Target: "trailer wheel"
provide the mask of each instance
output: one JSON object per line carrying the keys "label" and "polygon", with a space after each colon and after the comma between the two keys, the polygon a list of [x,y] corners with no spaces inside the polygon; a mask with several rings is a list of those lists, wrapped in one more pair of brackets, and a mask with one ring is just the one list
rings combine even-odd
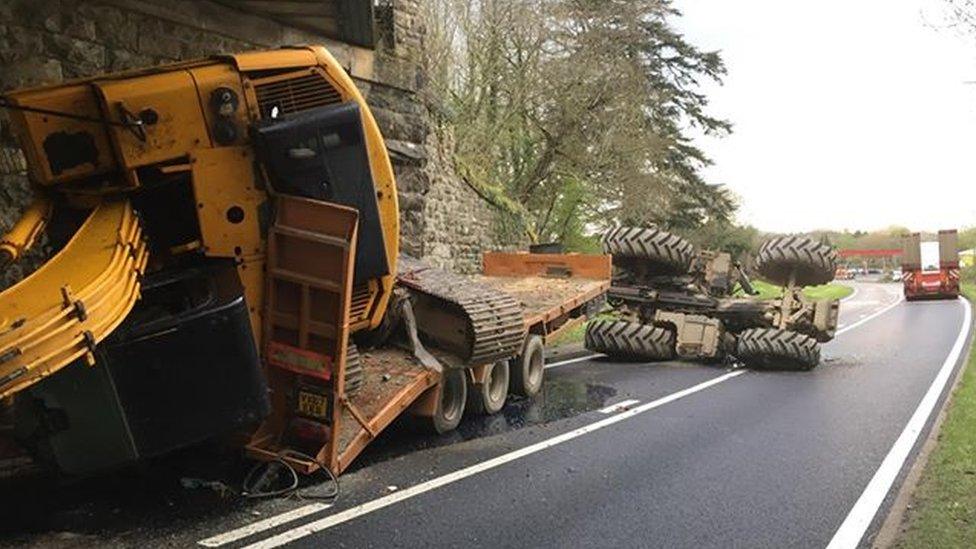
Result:
{"label": "trailer wheel", "polygon": [[545,363],[543,339],[537,335],[528,335],[521,354],[512,359],[510,366],[510,390],[516,394],[527,397],[532,397],[539,393],[543,384]]}
{"label": "trailer wheel", "polygon": [[473,414],[490,415],[500,412],[506,403],[510,380],[510,367],[508,361],[503,360],[496,362],[488,367],[484,383],[475,386],[475,393],[468,400],[468,405]]}
{"label": "trailer wheel", "polygon": [[645,261],[670,272],[683,273],[688,269],[694,254],[694,249],[691,243],[680,237],[669,232],[653,227],[646,228],[636,227],[619,227],[612,230],[605,235],[603,241],[604,250],[615,258],[625,258]]}
{"label": "trailer wheel", "polygon": [[675,337],[674,332],[665,328],[640,323],[609,319],[597,319],[589,322],[585,335],[585,347],[589,350],[607,355],[613,358],[619,359],[645,361],[661,361],[673,359],[675,352]]}
{"label": "trailer wheel", "polygon": [[433,430],[438,434],[445,434],[457,428],[463,416],[467,398],[467,373],[462,369],[447,369],[444,373],[438,390],[437,403],[433,414],[430,419]]}
{"label": "trailer wheel", "polygon": [[765,278],[776,285],[785,286],[789,283],[790,275],[795,272],[795,283],[799,286],[805,286],[825,284],[832,281],[836,272],[837,252],[830,246],[801,236],[787,236],[770,239],[762,245],[755,261],[756,269]]}
{"label": "trailer wheel", "polygon": [[820,347],[815,339],[806,335],[791,331],[772,328],[754,328],[743,331],[738,337],[737,356],[750,367],[761,369],[790,370],[810,370],[820,363]]}
{"label": "trailer wheel", "polygon": [[350,341],[347,347],[345,374],[344,391],[346,395],[351,395],[358,391],[362,386],[364,381],[365,375],[362,365],[361,358],[356,344]]}

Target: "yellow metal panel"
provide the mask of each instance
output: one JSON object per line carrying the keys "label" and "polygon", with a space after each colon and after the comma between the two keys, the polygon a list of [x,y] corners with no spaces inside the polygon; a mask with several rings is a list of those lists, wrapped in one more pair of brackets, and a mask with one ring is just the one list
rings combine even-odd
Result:
{"label": "yellow metal panel", "polygon": [[[104,124],[51,115],[11,110],[10,116],[28,161],[28,168],[34,181],[43,184],[49,184],[106,172],[115,168],[115,160]],[[18,105],[43,109],[99,119],[103,116],[97,97],[90,85],[80,85],[32,90],[10,94],[11,99]],[[77,165],[70,167],[58,167],[59,162],[49,157],[46,147],[53,152],[59,149],[68,149],[66,153],[77,158]],[[80,143],[90,144],[94,153],[91,161],[87,161],[86,147],[79,147]]]}
{"label": "yellow metal panel", "polygon": [[135,116],[145,109],[152,109],[158,116],[158,123],[146,126],[146,140],[142,141],[128,129],[123,127],[112,127],[111,132],[119,154],[127,169],[184,157],[193,150],[211,146],[205,118],[196,91],[195,84],[189,72],[180,70],[123,80],[102,81],[96,83],[102,94],[106,109],[112,120],[122,121],[122,108]]}
{"label": "yellow metal panel", "polygon": [[112,332],[129,312],[138,298],[140,282],[148,257],[138,221],[128,202],[110,202],[97,207],[63,250],[29,277],[0,294],[0,399],[8,396],[55,372],[80,357],[87,356],[91,361],[93,347]]}
{"label": "yellow metal panel", "polygon": [[344,100],[349,99],[356,101],[360,107],[362,115],[371,171],[375,184],[381,225],[384,232],[387,260],[392,273],[380,279],[380,291],[370,317],[370,326],[375,329],[381,321],[391,295],[399,252],[399,218],[398,199],[394,174],[384,139],[367,103],[351,78],[333,56],[322,46],[311,46],[309,49],[315,56],[319,65],[325,70],[329,80],[342,94]]}
{"label": "yellow metal panel", "polygon": [[259,220],[259,207],[268,199],[265,191],[255,188],[254,159],[250,147],[226,147],[211,149],[200,149],[192,154],[192,178],[204,251],[209,256],[238,257],[264,253]]}
{"label": "yellow metal panel", "polygon": [[313,66],[317,64],[316,56],[306,48],[288,48],[268,51],[260,51],[237,54],[232,56],[241,72],[245,72],[262,70]]}
{"label": "yellow metal panel", "polygon": [[232,121],[238,133],[237,139],[230,143],[221,143],[225,145],[238,145],[247,143],[249,139],[248,124],[249,126],[248,109],[240,75],[230,64],[221,64],[199,67],[189,71],[196,84],[199,101],[202,106],[207,128],[210,133],[212,141],[216,142],[213,130],[217,121],[222,117],[211,107],[212,95],[218,88],[228,88],[237,94],[239,105],[236,112],[226,118]]}

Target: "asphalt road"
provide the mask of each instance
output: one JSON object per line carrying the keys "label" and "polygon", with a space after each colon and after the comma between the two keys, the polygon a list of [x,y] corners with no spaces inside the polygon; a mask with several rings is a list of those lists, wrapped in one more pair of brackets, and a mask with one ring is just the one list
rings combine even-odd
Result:
{"label": "asphalt road", "polygon": [[824,547],[833,539],[838,547],[870,542],[894,494],[914,456],[916,435],[926,436],[929,414],[916,411],[922,402],[945,397],[938,382],[954,372],[955,360],[945,366],[967,316],[963,302],[901,303],[899,286],[888,284],[855,284],[857,292],[841,306],[841,334],[823,348],[824,363],[812,372],[756,372],[686,363],[622,364],[595,357],[548,369],[545,394],[533,402],[513,402],[498,416],[467,421],[458,432],[442,437],[419,436],[404,424],[387,433],[364,454],[359,465],[341,478],[343,494],[333,506],[297,499],[247,503],[219,498],[208,488],[173,488],[175,465],[165,463],[156,483],[145,480],[145,471],[104,486],[77,486],[56,505],[21,513],[21,525],[0,529],[7,542],[185,546],[202,541],[211,546],[404,546],[531,546]]}

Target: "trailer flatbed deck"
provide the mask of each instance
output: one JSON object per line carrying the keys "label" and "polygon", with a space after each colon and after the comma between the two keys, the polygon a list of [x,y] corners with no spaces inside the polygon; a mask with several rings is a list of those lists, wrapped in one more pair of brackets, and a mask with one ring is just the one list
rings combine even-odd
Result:
{"label": "trailer flatbed deck", "polygon": [[[343,391],[333,397],[334,420],[327,445],[319,450],[315,460],[304,460],[293,456],[282,457],[275,446],[260,440],[248,447],[253,456],[265,459],[284,459],[306,475],[326,464],[336,475],[345,470],[375,437],[404,413],[430,417],[438,405],[442,382],[449,370],[441,371],[425,366],[409,350],[388,346],[361,352],[360,359],[365,378],[358,390],[348,395]],[[569,254],[528,254],[486,253],[483,274],[471,275],[470,280],[505,293],[521,305],[526,342],[536,336],[544,341],[586,320],[589,304],[601,298],[610,287],[610,257]],[[466,383],[471,387],[481,388],[485,385],[492,364],[470,364],[464,368]],[[440,350],[431,349],[437,356]]]}

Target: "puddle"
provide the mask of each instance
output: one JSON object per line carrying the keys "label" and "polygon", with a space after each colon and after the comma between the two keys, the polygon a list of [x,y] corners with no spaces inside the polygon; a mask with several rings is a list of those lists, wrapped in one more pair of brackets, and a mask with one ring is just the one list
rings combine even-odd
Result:
{"label": "puddle", "polygon": [[466,416],[456,431],[442,435],[427,434],[418,420],[408,417],[400,418],[373,442],[366,449],[353,465],[350,471],[422,450],[439,447],[505,433],[536,425],[541,425],[605,407],[610,399],[617,394],[617,390],[611,387],[595,384],[557,380],[547,380],[540,395],[533,399],[510,397],[502,411],[497,414],[488,416]]}

